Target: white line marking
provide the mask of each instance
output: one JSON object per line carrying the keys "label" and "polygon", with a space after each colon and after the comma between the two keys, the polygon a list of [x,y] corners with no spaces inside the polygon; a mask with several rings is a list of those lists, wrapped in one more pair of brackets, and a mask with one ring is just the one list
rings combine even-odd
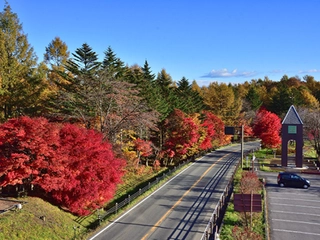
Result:
{"label": "white line marking", "polygon": [[281,211],[277,211],[271,210],[271,212],[278,213],[292,214],[301,215],[316,216],[320,217],[320,215],[318,214],[303,213],[295,212],[291,212]]}
{"label": "white line marking", "polygon": [[320,209],[320,207],[306,206],[302,205],[288,204],[275,203],[271,203],[272,207],[274,205],[289,206],[300,207],[309,208]]}
{"label": "white line marking", "polygon": [[110,228],[110,227],[121,219],[125,216],[130,212],[140,205],[145,201],[152,196],[177,177],[193,165],[198,161],[202,159],[202,158],[206,156],[204,156],[200,158],[200,159],[193,163],[189,166],[183,170],[160,187],[151,194],[138,203],[126,212],[112,222],[99,232],[97,233],[88,240],[90,240],[94,239],[96,237],[106,230],[106,229]]}
{"label": "white line marking", "polygon": [[279,195],[284,196],[282,195],[287,195],[302,196],[307,196],[305,195],[309,196],[313,196],[312,194],[307,192],[306,190],[304,193],[292,193],[280,192],[282,193],[278,192],[271,192],[268,194],[277,196]]}
{"label": "white line marking", "polygon": [[300,221],[287,220],[279,219],[272,219],[272,221],[274,221],[286,222],[295,223],[305,224],[314,225],[320,225],[320,223],[315,223]]}
{"label": "white line marking", "polygon": [[320,200],[313,200],[303,199],[299,199],[285,198],[272,197],[268,197],[271,199],[290,200],[297,201],[312,202],[319,202],[320,204]]}
{"label": "white line marking", "polygon": [[320,236],[320,234],[316,233],[303,232],[297,231],[288,230],[280,229],[273,229],[273,231],[278,231],[283,232],[294,233],[303,234],[307,235]]}

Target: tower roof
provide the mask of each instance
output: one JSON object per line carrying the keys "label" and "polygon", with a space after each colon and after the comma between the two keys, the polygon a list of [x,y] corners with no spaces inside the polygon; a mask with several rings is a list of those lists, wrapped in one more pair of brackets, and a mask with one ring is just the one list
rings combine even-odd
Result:
{"label": "tower roof", "polygon": [[298,125],[303,124],[303,123],[294,106],[292,105],[291,105],[287,113],[282,122],[282,124],[294,124]]}

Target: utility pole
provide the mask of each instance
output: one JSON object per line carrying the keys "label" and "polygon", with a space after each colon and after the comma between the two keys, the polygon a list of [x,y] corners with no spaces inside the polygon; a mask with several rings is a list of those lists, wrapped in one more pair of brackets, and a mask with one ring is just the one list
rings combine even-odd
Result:
{"label": "utility pole", "polygon": [[241,169],[243,169],[243,164],[244,150],[244,125],[242,125],[241,128]]}

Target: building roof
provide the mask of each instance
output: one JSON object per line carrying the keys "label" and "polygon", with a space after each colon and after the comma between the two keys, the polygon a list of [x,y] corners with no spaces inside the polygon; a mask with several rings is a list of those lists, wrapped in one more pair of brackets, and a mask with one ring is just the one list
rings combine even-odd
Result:
{"label": "building roof", "polygon": [[303,125],[303,123],[294,106],[292,105],[291,105],[287,113],[282,122],[282,124],[288,124]]}

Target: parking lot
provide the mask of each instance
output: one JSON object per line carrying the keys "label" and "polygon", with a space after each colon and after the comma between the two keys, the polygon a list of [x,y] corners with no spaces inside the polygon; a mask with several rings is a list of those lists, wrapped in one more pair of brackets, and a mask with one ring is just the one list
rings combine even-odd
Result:
{"label": "parking lot", "polygon": [[277,185],[277,177],[278,173],[267,173],[261,172],[258,174],[266,179],[267,202],[270,237],[271,240],[316,240],[320,239],[320,175],[312,175],[298,174],[310,180],[312,186],[308,189],[298,188],[288,188],[284,187],[282,188]]}

